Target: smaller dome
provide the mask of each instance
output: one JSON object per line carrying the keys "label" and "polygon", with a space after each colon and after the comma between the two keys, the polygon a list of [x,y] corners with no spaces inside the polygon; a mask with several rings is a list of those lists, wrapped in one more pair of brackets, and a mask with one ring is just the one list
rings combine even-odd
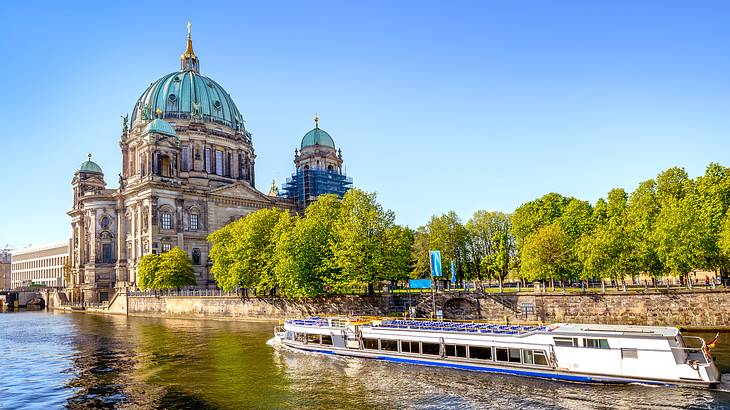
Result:
{"label": "smaller dome", "polygon": [[78,172],[83,173],[88,173],[103,174],[101,167],[97,164],[95,162],[91,161],[91,154],[88,155],[88,160],[82,163],[79,168]]}
{"label": "smaller dome", "polygon": [[325,131],[317,127],[306,133],[302,140],[301,144],[301,148],[319,145],[335,148],[334,142],[331,136]]}
{"label": "smaller dome", "polygon": [[173,127],[167,122],[161,119],[155,119],[149,123],[145,128],[144,132],[154,132],[163,134],[171,136],[176,136],[176,133]]}

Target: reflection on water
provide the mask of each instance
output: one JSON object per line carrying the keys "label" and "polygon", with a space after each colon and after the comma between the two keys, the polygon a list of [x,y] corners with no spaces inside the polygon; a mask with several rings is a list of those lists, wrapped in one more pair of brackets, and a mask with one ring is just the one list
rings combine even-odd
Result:
{"label": "reflection on water", "polygon": [[[532,408],[538,409],[631,408],[724,408],[730,406],[730,393],[695,389],[573,384],[437,368],[336,357],[293,351],[267,344],[274,322],[203,321],[37,312],[0,314],[0,350],[3,354],[0,364],[0,408],[126,408],[159,409],[182,408],[210,409],[219,408],[317,408],[321,409],[360,408]],[[720,365],[730,372],[730,333],[714,352]]]}

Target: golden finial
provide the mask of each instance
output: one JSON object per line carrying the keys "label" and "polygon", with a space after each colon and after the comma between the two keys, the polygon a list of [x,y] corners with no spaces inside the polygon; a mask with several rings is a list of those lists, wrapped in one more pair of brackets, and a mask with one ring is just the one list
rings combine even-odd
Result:
{"label": "golden finial", "polygon": [[157,117],[159,117],[162,113],[162,111],[158,106],[155,112]]}
{"label": "golden finial", "polygon": [[183,55],[181,55],[181,59],[184,60],[189,58],[194,60],[198,60],[193,50],[192,42],[191,31],[192,24],[188,21],[187,26],[188,33],[187,38],[187,47]]}
{"label": "golden finial", "polygon": [[315,114],[314,120],[315,122],[315,127],[318,128],[319,117],[318,116],[316,112]]}

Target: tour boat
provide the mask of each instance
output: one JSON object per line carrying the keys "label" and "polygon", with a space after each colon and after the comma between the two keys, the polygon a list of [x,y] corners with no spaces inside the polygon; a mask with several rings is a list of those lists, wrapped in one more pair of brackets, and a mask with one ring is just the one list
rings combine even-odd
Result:
{"label": "tour boat", "polygon": [[311,317],[304,319],[287,320],[274,330],[275,340],[289,347],[306,351],[396,362],[578,382],[613,383],[637,383],[659,385],[688,385],[702,387],[715,387],[720,381],[721,376],[710,353],[710,348],[703,338],[682,335],[676,327],[661,327],[585,324],[519,325],[404,319],[373,319],[338,317]]}

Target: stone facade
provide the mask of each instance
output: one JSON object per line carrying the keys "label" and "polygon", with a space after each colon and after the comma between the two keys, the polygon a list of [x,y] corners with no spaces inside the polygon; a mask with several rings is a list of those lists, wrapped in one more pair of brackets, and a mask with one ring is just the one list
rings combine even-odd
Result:
{"label": "stone facade", "polygon": [[75,174],[72,183],[74,195],[73,207],[69,214],[72,228],[71,279],[67,291],[71,302],[108,302],[116,290],[137,285],[136,267],[141,257],[149,253],[161,253],[177,246],[189,253],[193,261],[198,288],[215,287],[210,271],[208,234],[237,219],[259,209],[277,207],[295,212],[296,205],[293,201],[263,194],[255,188],[255,156],[251,135],[244,127],[243,120],[229,95],[214,81],[199,74],[199,62],[192,49],[192,40],[188,36],[188,47],[181,59],[181,70],[167,75],[151,85],[142,95],[135,106],[131,122],[125,117],[119,142],[122,167],[118,189],[107,189],[105,177],[100,167],[89,158]]}

